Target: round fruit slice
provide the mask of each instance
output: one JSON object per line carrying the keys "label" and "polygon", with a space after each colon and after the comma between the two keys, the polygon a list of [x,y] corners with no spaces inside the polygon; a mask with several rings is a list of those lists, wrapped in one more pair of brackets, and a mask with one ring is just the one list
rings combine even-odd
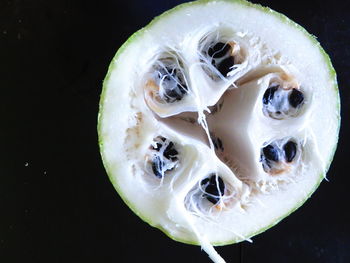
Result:
{"label": "round fruit slice", "polygon": [[150,224],[162,230],[173,239],[190,244],[200,244],[214,262],[224,262],[214,249],[212,245],[222,245],[246,240],[272,226],[298,208],[312,193],[323,179],[333,157],[338,137],[340,118],[339,96],[335,72],[328,57],[315,39],[302,28],[284,16],[266,8],[238,0],[222,1],[199,1],[181,5],[162,15],[131,37],[119,50],[112,62],[105,80],[101,97],[98,132],[102,157],[108,174],[117,191],[134,212]]}

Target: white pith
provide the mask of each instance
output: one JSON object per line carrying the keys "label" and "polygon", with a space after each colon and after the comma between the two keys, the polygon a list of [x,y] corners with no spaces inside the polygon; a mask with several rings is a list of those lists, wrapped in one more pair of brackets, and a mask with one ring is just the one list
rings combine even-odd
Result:
{"label": "white pith", "polygon": [[[253,234],[273,224],[292,210],[309,195],[325,171],[337,140],[338,124],[338,94],[333,88],[335,84],[322,54],[313,41],[297,28],[281,21],[278,17],[258,9],[234,2],[213,1],[180,9],[148,27],[135,41],[131,42],[113,63],[115,67],[105,84],[99,135],[102,140],[102,155],[108,167],[109,175],[123,197],[139,215],[177,239],[201,244],[215,262],[222,262],[209,243],[223,244],[247,239]],[[145,94],[145,84],[150,77],[153,64],[166,52],[178,55],[183,63],[190,92],[188,96],[178,102],[150,107]],[[222,76],[210,77],[203,68],[200,50],[203,39],[215,37],[220,41],[235,41],[244,52],[243,62],[226,79]],[[280,120],[269,118],[263,112],[262,97],[270,82],[280,78],[302,89],[305,96],[305,103],[296,116]],[[298,143],[300,151],[287,172],[273,176],[264,172],[260,159],[261,148],[270,142],[292,137]],[[175,143],[179,154],[179,160],[175,168],[167,173],[162,179],[155,177],[147,167],[150,146],[156,136],[163,136]],[[219,208],[197,199],[208,207],[199,208],[195,197],[200,181],[212,172],[217,172],[229,185],[230,192],[227,197],[227,203],[221,203]],[[225,147],[223,152],[214,150],[208,137],[210,133],[221,138]],[[220,101],[224,103],[216,113],[211,114],[209,109]]]}

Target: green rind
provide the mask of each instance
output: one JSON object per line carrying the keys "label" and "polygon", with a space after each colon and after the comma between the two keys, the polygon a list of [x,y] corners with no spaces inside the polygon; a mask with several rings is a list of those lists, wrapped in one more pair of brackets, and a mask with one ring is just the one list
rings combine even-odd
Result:
{"label": "green rind", "polygon": [[[100,98],[98,119],[98,123],[97,127],[101,157],[109,178],[117,192],[125,203],[137,216],[150,225],[159,229],[170,238],[176,241],[192,245],[201,245],[196,241],[183,239],[171,236],[169,232],[160,226],[152,223],[152,220],[139,213],[135,207],[128,200],[123,194],[118,184],[111,175],[112,173],[110,168],[103,155],[103,141],[101,127],[101,120],[103,113],[103,104],[107,83],[111,74],[116,68],[116,63],[114,63],[127,47],[131,43],[139,38],[147,28],[151,26],[167,16],[172,14],[181,9],[192,6],[204,4],[214,0],[199,0],[197,1],[181,4],[171,9],[156,17],[145,27],[136,32],[119,48],[110,65],[106,76],[103,82],[103,88]],[[282,14],[267,7],[264,7],[258,4],[254,4],[244,0],[216,0],[223,2],[238,3],[242,5],[249,6],[274,15],[284,23],[296,28],[311,40],[318,48],[328,66],[330,79],[334,82],[333,88],[335,93],[337,94],[337,101],[338,121],[337,134],[339,134],[341,120],[340,115],[340,99],[337,81],[336,72],[328,55],[317,40],[316,37],[310,34],[301,26]],[[261,233],[272,227],[288,216],[304,204],[311,196],[319,186],[323,179],[324,179],[334,157],[337,146],[335,143],[332,153],[329,158],[325,172],[319,175],[319,179],[312,190],[308,194],[305,199],[301,201],[292,209],[286,214],[277,219],[271,224],[259,230],[248,235],[249,238]],[[220,243],[213,243],[211,245],[220,246],[237,243],[244,240],[237,240],[236,239]]]}

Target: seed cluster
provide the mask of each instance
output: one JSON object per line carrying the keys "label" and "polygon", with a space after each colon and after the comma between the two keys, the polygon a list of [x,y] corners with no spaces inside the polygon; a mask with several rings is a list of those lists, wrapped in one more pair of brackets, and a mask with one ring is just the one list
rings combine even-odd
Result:
{"label": "seed cluster", "polygon": [[215,205],[216,204],[218,203],[224,194],[225,190],[225,186],[224,182],[221,177],[214,173],[212,174],[211,174],[206,178],[201,181],[201,187],[202,187],[204,191],[202,196]]}
{"label": "seed cluster", "polygon": [[160,98],[166,102],[171,103],[182,100],[188,91],[188,89],[184,80],[184,76],[180,70],[175,68],[164,67],[157,70],[157,82],[160,88],[159,93]]}
{"label": "seed cluster", "polygon": [[263,111],[265,115],[274,119],[279,119],[277,120],[285,119],[289,117],[293,117],[297,115],[304,101],[304,96],[302,92],[298,89],[294,88],[290,89],[286,89],[282,88],[279,84],[271,84],[264,93],[262,101],[263,101]]}
{"label": "seed cluster", "polygon": [[235,64],[235,59],[233,55],[232,54],[232,47],[230,44],[226,43],[218,42],[218,43],[211,45],[207,51],[207,55],[208,55],[211,61],[211,63],[225,78],[227,75],[232,69]]}
{"label": "seed cluster", "polygon": [[154,152],[152,162],[152,170],[155,176],[159,178],[163,178],[166,173],[167,172],[172,170],[176,167],[178,160],[178,152],[175,148],[175,146],[173,142],[161,136],[159,136],[154,139],[155,141],[155,145],[150,145],[150,149]]}
{"label": "seed cluster", "polygon": [[285,164],[292,163],[296,156],[297,155],[298,147],[294,140],[289,140],[281,146],[280,139],[279,141],[275,141],[265,146],[261,149],[260,160],[262,163],[263,168],[265,172],[274,174],[275,173],[283,172],[285,168]]}

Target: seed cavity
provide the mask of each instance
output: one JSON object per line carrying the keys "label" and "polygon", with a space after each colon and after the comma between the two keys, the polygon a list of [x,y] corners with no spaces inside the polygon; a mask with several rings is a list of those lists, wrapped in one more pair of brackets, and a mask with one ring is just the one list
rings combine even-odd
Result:
{"label": "seed cavity", "polygon": [[224,182],[221,177],[214,173],[212,173],[206,178],[202,180],[200,184],[203,192],[202,197],[207,199],[207,200],[215,205],[220,202],[220,199],[224,196],[225,190],[225,186]]}
{"label": "seed cavity", "polygon": [[[145,89],[146,99],[150,98],[157,103],[167,104],[170,103],[174,103],[182,100],[188,93],[188,88],[185,71],[184,64],[180,58],[176,54],[170,53],[165,53],[156,61],[151,69],[147,79]],[[153,103],[148,101],[148,104]]]}
{"label": "seed cavity", "polygon": [[161,99],[168,103],[173,103],[173,102],[182,100],[184,96],[188,91],[188,89],[184,81],[184,76],[180,70],[175,68],[165,67],[166,68],[161,68],[157,70],[157,77],[156,79],[159,86],[159,95]]}
{"label": "seed cavity", "polygon": [[234,76],[233,70],[234,72],[246,59],[247,55],[246,50],[239,41],[241,40],[241,36],[237,36],[230,28],[224,27],[219,27],[221,28],[216,28],[212,31],[205,34],[203,38],[199,42],[198,48],[200,61],[202,65],[202,68],[205,72],[212,80],[217,81],[221,80],[226,81],[226,78]]}
{"label": "seed cavity", "polygon": [[262,164],[263,170],[267,173],[274,175],[280,174],[288,171],[296,158],[298,154],[298,144],[292,139],[285,138],[278,140],[272,142],[267,145],[263,146],[260,153],[260,161]]}
{"label": "seed cavity", "polygon": [[298,115],[301,107],[304,102],[304,97],[303,93],[299,90],[295,88],[283,88],[280,84],[276,83],[271,83],[265,92],[262,99],[263,105],[263,111],[264,115],[274,119],[280,120],[289,118],[290,117],[294,117]]}
{"label": "seed cavity", "polygon": [[171,171],[177,167],[179,162],[178,157],[178,152],[175,148],[175,146],[173,142],[161,136],[159,136],[154,139],[154,143],[150,146],[151,154],[151,163],[152,171],[155,176],[159,178],[163,178],[169,171]]}
{"label": "seed cavity", "polygon": [[212,43],[209,47],[207,51],[207,56],[209,59],[211,63],[220,73],[222,76],[226,77],[229,72],[233,70],[234,64],[235,66],[234,49],[235,43],[233,42],[227,43],[220,42],[216,43]]}

